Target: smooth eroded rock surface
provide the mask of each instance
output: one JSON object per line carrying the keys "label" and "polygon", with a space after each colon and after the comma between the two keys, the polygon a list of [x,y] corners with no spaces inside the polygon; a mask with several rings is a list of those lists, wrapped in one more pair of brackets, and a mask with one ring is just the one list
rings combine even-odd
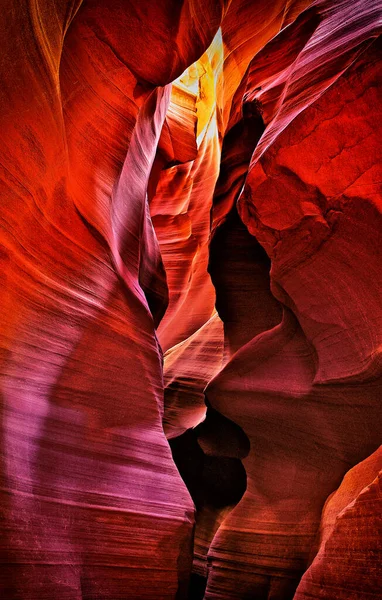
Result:
{"label": "smooth eroded rock surface", "polygon": [[379,0],[202,0],[5,0],[1,5],[0,102],[0,430],[0,596],[6,600],[298,600],[362,600],[381,597],[380,475],[381,413],[381,98],[380,55],[381,7]]}

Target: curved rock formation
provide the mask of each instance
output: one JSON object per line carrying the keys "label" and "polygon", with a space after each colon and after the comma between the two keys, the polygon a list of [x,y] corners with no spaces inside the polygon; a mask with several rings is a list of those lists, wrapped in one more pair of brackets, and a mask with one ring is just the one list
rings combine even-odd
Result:
{"label": "curved rock formation", "polygon": [[381,7],[378,0],[182,0],[5,0],[0,10],[1,54],[0,58],[1,306],[0,596],[8,600],[222,600],[254,598],[258,600],[360,600],[380,597],[379,524],[381,416],[381,246],[380,55]]}
{"label": "curved rock formation", "polygon": [[150,203],[150,210],[166,270],[169,293],[169,307],[158,331],[160,343],[165,351],[192,335],[209,320],[213,313],[215,300],[214,290],[207,272],[208,256],[208,242],[210,230],[210,214],[213,192],[218,174],[220,155],[216,117],[215,90],[221,56],[221,38],[218,32],[209,50],[173,84],[170,106],[170,118],[162,131],[154,171],[161,166],[154,193]]}
{"label": "curved rock formation", "polygon": [[[262,244],[272,259],[271,280],[272,292],[285,305],[283,323],[245,343],[206,389],[208,401],[218,411],[242,427],[251,441],[251,452],[244,462],[248,478],[247,489],[241,501],[220,526],[208,553],[211,564],[205,598],[246,598],[252,596],[284,600],[293,597],[294,588],[306,567],[319,523],[321,508],[348,468],[369,455],[380,443],[381,417],[380,405],[381,383],[378,330],[374,323],[380,311],[379,290],[380,215],[376,205],[378,146],[379,134],[373,109],[365,107],[365,89],[376,98],[378,87],[376,45],[372,44],[345,74],[318,100],[297,117],[261,157],[253,156],[244,190],[239,198],[239,212],[250,231]],[[349,127],[357,121],[356,141],[347,144]],[[280,111],[268,128],[278,128]],[[234,268],[231,275],[240,281],[238,270]],[[336,134],[334,140],[329,133],[334,127]]]}
{"label": "curved rock formation", "polygon": [[[85,3],[20,0],[4,5],[1,16],[2,50],[1,130],[2,146],[2,273],[6,283],[2,288],[2,455],[1,503],[3,508],[1,594],[7,598],[82,598],[170,598],[183,593],[190,572],[193,503],[173,463],[161,424],[163,393],[161,354],[153,328],[165,310],[167,291],[161,259],[147,209],[146,190],[170,96],[168,84],[202,53],[217,31],[222,9],[217,2],[203,3],[204,26],[195,17],[202,8],[196,3],[131,3],[91,1]],[[155,29],[146,28],[146,19],[155,20]]]}
{"label": "curved rock formation", "polygon": [[209,381],[218,373],[223,364],[223,325],[216,312],[208,322],[194,334],[181,343],[175,346],[165,354],[164,360],[165,410],[163,420],[164,430],[168,439],[180,436],[188,430],[197,426],[205,419],[207,407],[205,403],[204,390]]}
{"label": "curved rock formation", "polygon": [[322,517],[320,547],[313,563],[304,575],[295,595],[295,600],[302,600],[308,598],[334,598],[350,600],[359,600],[363,598],[379,598],[381,586],[382,542],[382,496],[381,492],[382,458],[381,446],[375,453],[347,473],[340,487],[329,499],[325,506]]}

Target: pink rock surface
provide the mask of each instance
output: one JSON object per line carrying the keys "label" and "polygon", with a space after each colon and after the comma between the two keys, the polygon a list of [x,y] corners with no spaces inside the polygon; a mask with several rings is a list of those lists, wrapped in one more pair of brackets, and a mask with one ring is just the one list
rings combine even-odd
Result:
{"label": "pink rock surface", "polygon": [[[184,594],[189,574],[194,506],[175,466],[162,428],[163,398],[162,359],[154,328],[166,308],[167,289],[159,250],[148,213],[146,193],[152,165],[170,97],[169,83],[202,53],[215,34],[222,13],[219,3],[204,4],[205,26],[195,21],[199,4],[160,3],[100,2],[50,2],[18,0],[1,8],[2,47],[1,70],[5,83],[1,88],[2,274],[2,439],[1,502],[3,510],[1,542],[2,563],[0,589],[3,598],[62,599],[172,598]],[[146,27],[147,20],[155,20],[155,30]]]}
{"label": "pink rock surface", "polygon": [[[380,288],[380,221],[376,193],[378,185],[378,131],[376,116],[371,106],[378,106],[375,99],[366,109],[365,88],[369,99],[376,97],[378,87],[376,46],[372,44],[343,76],[318,100],[297,117],[256,163],[256,152],[239,203],[239,212],[249,229],[266,249],[272,261],[271,290],[286,307],[281,325],[255,337],[240,348],[206,390],[207,398],[212,407],[242,427],[251,442],[251,452],[243,461],[247,474],[247,489],[241,501],[220,526],[209,550],[210,568],[205,598],[268,598],[284,600],[292,597],[299,578],[306,569],[325,500],[348,469],[371,453],[380,443],[381,417],[380,407],[381,385],[379,348]],[[349,129],[357,122],[356,142],[348,143]],[[358,183],[366,174],[367,184]]]}
{"label": "pink rock surface", "polygon": [[192,600],[291,600],[360,600],[380,597],[379,538],[381,411],[381,255],[380,44],[381,8],[378,0],[276,0],[185,0],[140,0],[5,0],[0,12],[2,50],[0,58],[0,254],[1,466],[0,596],[6,600],[165,600],[186,598],[193,562]]}

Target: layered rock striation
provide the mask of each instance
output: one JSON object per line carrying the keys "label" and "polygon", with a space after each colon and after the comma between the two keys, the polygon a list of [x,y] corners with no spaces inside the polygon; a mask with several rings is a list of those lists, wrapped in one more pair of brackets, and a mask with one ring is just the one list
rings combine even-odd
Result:
{"label": "layered rock striation", "polygon": [[362,600],[381,596],[380,472],[381,416],[381,264],[380,35],[382,8],[377,0],[178,1],[82,0],[5,0],[0,13],[2,48],[0,59],[1,284],[0,347],[1,473],[0,595],[7,600],[199,600],[308,600]]}

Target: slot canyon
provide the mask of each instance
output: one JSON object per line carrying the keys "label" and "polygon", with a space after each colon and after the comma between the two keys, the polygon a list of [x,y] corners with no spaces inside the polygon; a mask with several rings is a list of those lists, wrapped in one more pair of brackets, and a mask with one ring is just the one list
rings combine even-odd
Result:
{"label": "slot canyon", "polygon": [[382,592],[382,230],[381,0],[0,0],[0,296],[0,599],[8,600],[381,600]]}

